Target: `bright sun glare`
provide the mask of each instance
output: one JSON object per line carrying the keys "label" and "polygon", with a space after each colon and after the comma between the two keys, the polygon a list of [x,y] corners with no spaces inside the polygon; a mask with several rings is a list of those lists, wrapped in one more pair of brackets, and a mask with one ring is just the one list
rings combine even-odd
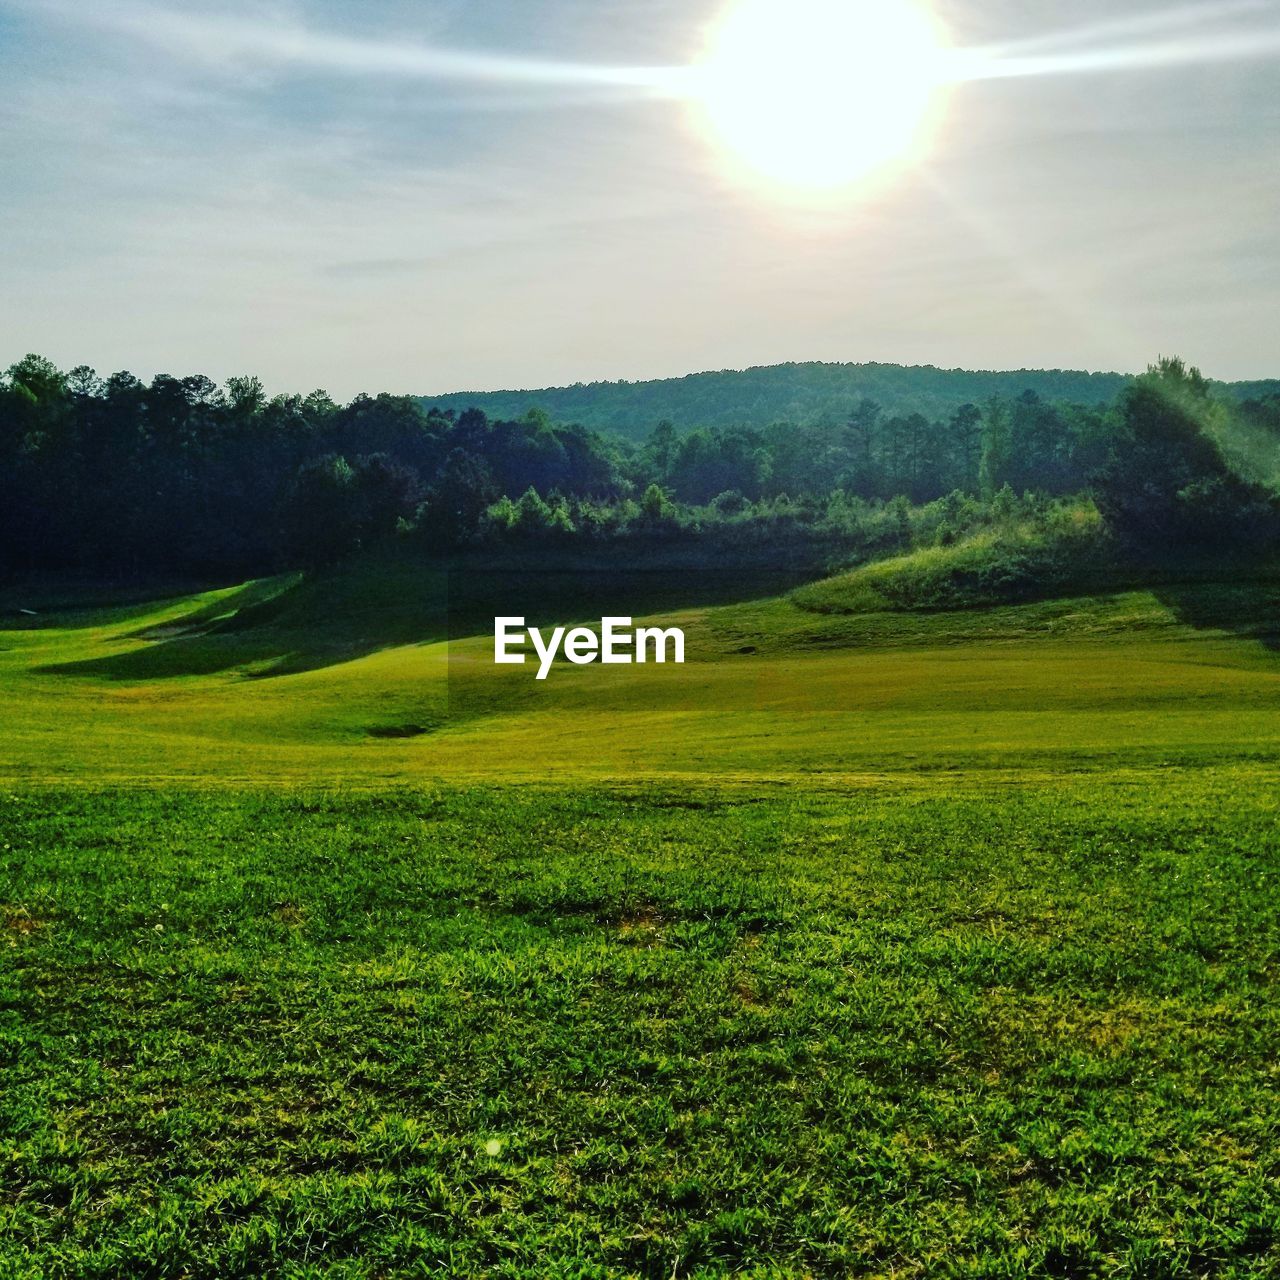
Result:
{"label": "bright sun glare", "polygon": [[921,141],[944,78],[939,34],[931,17],[911,0],[736,0],[713,32],[708,52],[698,72],[698,101],[713,136],[744,166],[768,179],[795,187],[827,191],[845,186],[889,162],[906,158]]}

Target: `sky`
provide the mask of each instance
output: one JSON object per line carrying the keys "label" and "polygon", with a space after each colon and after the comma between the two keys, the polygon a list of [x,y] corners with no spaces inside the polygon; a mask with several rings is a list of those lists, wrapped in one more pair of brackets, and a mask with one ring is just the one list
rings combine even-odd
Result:
{"label": "sky", "polygon": [[[930,13],[955,68],[908,155],[832,190],[809,190],[751,170],[710,128],[687,71],[703,64],[733,5],[771,0],[299,0],[246,4],[237,0],[0,0],[0,367],[30,351],[102,372],[260,374],[271,391],[436,393],[654,377],[793,360],[882,361],[950,367],[1139,369],[1161,354],[1181,354],[1223,380],[1280,375],[1280,1],[1231,0],[1175,4],[1128,0],[937,0]],[[757,74],[766,109],[794,110],[797,76],[762,59]],[[877,105],[848,120],[850,137],[876,138],[893,123]],[[862,15],[906,0],[846,0]]]}

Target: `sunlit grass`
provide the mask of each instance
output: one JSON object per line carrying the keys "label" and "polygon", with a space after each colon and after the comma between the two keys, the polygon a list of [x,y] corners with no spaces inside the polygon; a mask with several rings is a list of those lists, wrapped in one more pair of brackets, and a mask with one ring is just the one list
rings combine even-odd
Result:
{"label": "sunlit grass", "polygon": [[[260,585],[238,615],[235,591],[85,613],[58,613],[4,633],[0,659],[0,776],[18,780],[160,780],[358,783],[474,778],[854,775],[1002,769],[1148,766],[1213,752],[1224,761],[1267,754],[1280,742],[1280,664],[1271,645],[1277,614],[1275,587],[1201,585],[955,613],[820,615],[786,598],[672,613],[689,634],[689,661],[684,667],[578,668],[561,662],[542,683],[527,668],[495,668],[488,634],[448,642],[443,610],[428,598],[409,606],[398,578],[331,609],[317,590],[290,614]],[[389,596],[401,610],[388,639],[380,602]]]}
{"label": "sunlit grass", "polygon": [[0,1276],[47,1278],[487,1275],[492,1277],[1271,1276],[1280,1268],[1277,958],[1280,954],[1280,664],[1270,583],[1198,584],[949,613],[813,613],[788,597],[676,610],[690,640],[685,667],[494,669],[486,635],[448,641],[442,604],[393,575],[346,582],[271,583],[177,599],[19,614],[0,638],[0,1005],[7,1066],[0,1107]]}
{"label": "sunlit grass", "polygon": [[1272,1275],[1280,1261],[1280,1113],[1276,1086],[1277,776],[1254,768],[1170,774],[1159,787],[1089,778],[954,793],[874,786],[825,793],[802,787],[423,790],[346,796],[228,791],[28,792],[0,801],[4,966],[0,974],[10,1060],[0,1111],[0,1272],[17,1280],[70,1276],[711,1276]]}

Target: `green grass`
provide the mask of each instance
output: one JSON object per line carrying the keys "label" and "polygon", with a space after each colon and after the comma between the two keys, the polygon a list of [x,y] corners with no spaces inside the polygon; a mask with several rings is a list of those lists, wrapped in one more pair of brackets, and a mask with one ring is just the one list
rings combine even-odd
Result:
{"label": "green grass", "polygon": [[819,613],[854,614],[898,609],[941,610],[998,605],[1080,594],[1112,585],[1123,575],[1096,508],[1091,503],[1062,508],[1036,519],[1009,519],[945,545],[930,546],[872,562],[798,589],[793,598],[801,607]]}
{"label": "green grass", "polygon": [[[450,641],[439,576],[397,571],[320,583],[267,583],[149,603],[44,612],[0,633],[0,777],[29,784],[180,781],[214,785],[385,785],[457,781],[926,776],[932,772],[973,773],[1139,768],[1183,762],[1272,758],[1280,741],[1280,589],[1272,582],[1186,585],[993,609],[927,613],[816,614],[787,598],[688,608],[697,580],[667,594],[689,636],[689,661],[684,667],[576,668],[563,663],[542,683],[526,668],[494,668],[491,638],[475,624]],[[548,607],[546,580],[533,583],[531,616],[595,617],[615,599],[570,602],[567,585]]]}
{"label": "green grass", "polygon": [[[688,628],[691,662],[680,668],[498,670],[468,620],[485,598],[473,580],[466,609],[444,610],[439,580],[392,565],[317,581],[277,580],[172,599],[107,599],[99,592],[9,596],[0,637],[0,1276],[9,1277],[596,1277],[1269,1276],[1280,1273],[1280,1002],[1280,624],[1275,582],[1197,582],[985,610],[820,612],[722,580],[710,605],[694,580],[650,581],[640,598]],[[531,607],[566,617],[600,616],[566,578],[529,584]]]}
{"label": "green grass", "polygon": [[1096,781],[928,794],[874,788],[824,795],[801,789],[482,790],[348,796],[165,792],[20,794],[3,802],[5,918],[2,1270],[6,1276],[421,1276],[1272,1275],[1280,1264],[1280,1139],[1276,772],[1186,774],[1163,788]]}

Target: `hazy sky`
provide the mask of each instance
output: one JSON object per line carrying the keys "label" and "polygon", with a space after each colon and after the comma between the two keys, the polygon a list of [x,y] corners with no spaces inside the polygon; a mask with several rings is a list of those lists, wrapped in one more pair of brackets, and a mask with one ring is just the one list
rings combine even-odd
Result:
{"label": "hazy sky", "polygon": [[917,163],[821,198],[745,177],[697,126],[697,110],[645,68],[681,67],[697,59],[725,6],[716,0],[298,0],[284,5],[117,0],[0,0],[0,366],[30,350],[102,371],[260,373],[272,390],[437,392],[655,376],[790,360],[881,360],[949,366],[1138,368],[1160,353],[1181,353],[1222,379],[1280,374],[1280,0],[1179,5],[1132,0],[942,0],[933,7],[954,48],[992,50],[991,73],[949,89],[944,114]]}

